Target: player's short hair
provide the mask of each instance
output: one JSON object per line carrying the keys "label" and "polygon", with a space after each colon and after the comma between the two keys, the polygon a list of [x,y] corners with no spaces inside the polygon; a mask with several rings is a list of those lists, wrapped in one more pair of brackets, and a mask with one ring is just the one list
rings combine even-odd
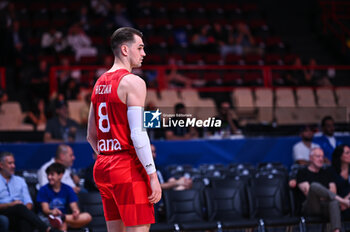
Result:
{"label": "player's short hair", "polygon": [[14,156],[11,152],[3,151],[5,152],[0,152],[0,162],[3,162],[5,159],[5,157],[10,156]]}
{"label": "player's short hair", "polygon": [[326,121],[330,120],[334,122],[334,120],[332,116],[326,116],[322,119],[321,124],[321,126],[324,127],[326,123]]}
{"label": "player's short hair", "polygon": [[49,166],[47,167],[45,171],[47,175],[48,174],[52,173],[63,174],[65,171],[65,167],[61,164],[56,162],[54,163],[53,163]]}
{"label": "player's short hair", "polygon": [[112,50],[114,55],[116,56],[119,54],[120,50],[120,46],[124,43],[136,42],[135,41],[134,35],[136,35],[142,38],[143,36],[142,32],[136,29],[128,27],[123,27],[118,29],[112,34],[110,41]]}

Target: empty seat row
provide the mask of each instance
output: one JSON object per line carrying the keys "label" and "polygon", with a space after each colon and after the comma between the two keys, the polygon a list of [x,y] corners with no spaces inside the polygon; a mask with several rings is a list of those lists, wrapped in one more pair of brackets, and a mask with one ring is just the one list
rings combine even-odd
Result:
{"label": "empty seat row", "polygon": [[237,103],[237,106],[248,107],[274,107],[272,106],[281,107],[338,107],[336,106],[345,107],[349,107],[350,103],[346,100],[350,95],[350,88],[344,87],[340,87],[333,90],[332,88],[316,88],[316,89],[304,87],[299,87],[294,90],[291,88],[277,88],[274,90],[270,88],[258,88],[254,89],[248,88],[238,88],[234,90],[232,96],[235,103]]}
{"label": "empty seat row", "polygon": [[178,103],[183,103],[186,107],[186,113],[194,115],[201,119],[205,119],[209,117],[213,117],[217,115],[216,106],[214,100],[210,98],[201,98],[198,92],[194,90],[185,90],[178,92],[175,90],[166,90],[160,91],[159,96],[156,90],[148,90],[146,100],[145,106],[152,106],[152,108],[159,108],[162,113],[174,114],[174,106]]}
{"label": "empty seat row", "polygon": [[346,100],[350,98],[350,89],[345,87],[340,87],[335,89],[329,88],[319,88],[315,89],[311,88],[300,87],[295,89],[289,88],[278,88],[274,90],[270,88],[258,88],[254,89],[248,88],[238,88],[233,91],[231,97],[239,116],[251,115],[259,122],[272,122],[274,119],[279,125],[292,124],[319,123],[322,118],[327,115],[331,115],[335,120],[337,122],[347,122],[349,119],[349,115],[347,115],[347,110],[350,106],[350,102]]}
{"label": "empty seat row", "polygon": [[[293,227],[297,227],[298,231],[304,231],[305,226],[304,222],[300,216],[295,214],[293,205],[294,199],[288,187],[286,178],[283,176],[271,174],[265,175],[256,175],[250,181],[244,178],[223,179],[213,180],[210,187],[199,188],[195,186],[190,190],[178,191],[170,190],[164,191],[165,221],[159,221],[155,224],[151,226],[151,231],[159,231],[214,230],[245,229],[252,228],[258,231],[265,231],[266,228],[273,227],[294,229]],[[327,222],[327,220],[317,221],[322,224]]]}
{"label": "empty seat row", "polygon": [[20,103],[18,102],[12,101],[14,102],[6,102],[1,105],[0,106],[0,130],[12,130],[29,131],[34,129],[33,125],[24,123],[23,122],[25,115],[22,111]]}

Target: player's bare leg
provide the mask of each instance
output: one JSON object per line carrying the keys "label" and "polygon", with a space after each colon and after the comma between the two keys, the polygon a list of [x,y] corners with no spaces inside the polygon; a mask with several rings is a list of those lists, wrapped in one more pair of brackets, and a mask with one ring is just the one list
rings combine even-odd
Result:
{"label": "player's bare leg", "polygon": [[148,232],[150,228],[150,224],[146,224],[144,225],[132,226],[126,227],[126,232]]}
{"label": "player's bare leg", "polygon": [[123,220],[114,220],[112,221],[108,221],[106,222],[107,226],[107,228],[108,232],[126,232],[126,229],[123,222],[121,221]]}

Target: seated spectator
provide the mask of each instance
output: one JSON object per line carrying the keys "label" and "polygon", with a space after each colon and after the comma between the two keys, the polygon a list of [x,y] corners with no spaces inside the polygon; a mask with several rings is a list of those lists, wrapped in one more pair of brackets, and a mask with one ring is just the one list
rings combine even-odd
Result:
{"label": "seated spectator", "polygon": [[299,81],[293,76],[292,72],[288,72],[284,74],[283,81],[282,81],[285,86],[297,86],[299,85]]}
{"label": "seated spectator", "polygon": [[[33,207],[33,203],[29,193],[28,187],[24,179],[21,177],[14,175],[15,171],[15,159],[12,153],[6,152],[1,152],[0,157],[0,215],[8,216],[10,229],[14,230],[17,232],[30,232],[33,228],[37,229],[41,232],[56,232],[61,231],[54,228],[48,226],[32,211]],[[6,224],[6,218],[5,221]]]}
{"label": "seated spectator", "polygon": [[333,176],[327,169],[322,169],[324,162],[324,154],[321,148],[315,148],[311,150],[310,157],[310,164],[304,169],[298,171],[297,178],[297,183],[299,190],[303,193],[304,199],[302,206],[302,214],[309,216],[324,216],[330,219],[331,231],[338,232],[341,230],[341,219],[340,204],[344,208],[350,208],[350,200],[336,195],[337,190]]}
{"label": "seated spectator", "polygon": [[55,115],[56,117],[56,108],[57,102],[65,102],[65,99],[63,94],[62,93],[56,93],[55,95],[57,94],[57,96],[53,96],[54,97],[50,98],[47,106],[48,110],[47,109],[48,116],[47,114],[48,119],[50,119],[54,117]]}
{"label": "seated spectator", "polygon": [[67,38],[68,45],[72,48],[75,53],[75,57],[76,61],[80,61],[80,58],[84,56],[96,56],[97,54],[97,49],[90,44],[92,44],[91,40],[86,34],[83,29],[78,25],[80,24],[75,24],[69,28],[69,30]]}
{"label": "seated spectator", "polygon": [[219,115],[214,118],[222,120],[222,124],[220,128],[214,128],[216,127],[211,128],[211,132],[214,134],[215,133],[219,133],[221,136],[226,137],[230,136],[230,135],[239,133],[238,126],[237,127],[238,122],[237,120],[238,118],[234,111],[230,108],[230,103],[225,101],[220,104],[219,113]]}
{"label": "seated spectator", "polygon": [[[169,189],[180,190],[191,189],[192,185],[192,179],[187,177],[183,176],[177,179],[176,179],[173,177],[169,178],[166,182],[165,180],[163,176],[163,175],[159,169],[157,169],[157,173],[160,184],[162,189]],[[151,145],[151,149],[154,161],[155,160],[156,160],[157,155],[156,152],[156,148],[152,143]]]}
{"label": "seated spectator", "polygon": [[287,85],[300,85],[302,84],[305,77],[305,69],[303,66],[302,61],[300,57],[297,57],[295,60],[293,65],[295,69],[294,69],[287,74],[288,79],[285,81]]}
{"label": "seated spectator", "polygon": [[83,5],[80,9],[79,13],[78,13],[76,21],[79,22],[80,25],[86,33],[87,32],[91,29],[91,23],[90,21],[91,17],[89,17],[89,10],[87,6],[85,5]]}
{"label": "seated spectator", "polygon": [[321,123],[322,131],[322,136],[320,137],[315,138],[315,142],[321,147],[324,152],[325,156],[328,160],[328,161],[332,159],[332,154],[335,148],[340,145],[342,144],[342,142],[334,136],[335,128],[334,123],[334,119],[330,116],[326,116],[322,119]]}
{"label": "seated spectator", "polygon": [[89,192],[95,192],[99,191],[95,183],[93,175],[93,170],[95,162],[96,158],[97,160],[97,155],[94,153],[92,154],[94,162],[88,166],[85,170],[84,177],[84,188]]}
{"label": "seated spectator", "polygon": [[69,78],[64,84],[63,89],[61,89],[61,93],[63,94],[65,99],[68,100],[77,100],[79,96],[80,90],[80,85],[77,80],[73,78]]}
{"label": "seated spectator", "polygon": [[39,186],[41,187],[47,184],[48,182],[46,171],[46,168],[53,163],[58,163],[62,164],[65,168],[65,171],[61,182],[73,188],[76,193],[80,193],[80,189],[79,185],[80,179],[77,175],[72,172],[71,168],[75,159],[75,157],[72,148],[69,146],[64,144],[60,144],[57,149],[55,157],[41,166],[37,173]]}
{"label": "seated spectator", "polygon": [[253,36],[248,25],[247,24],[243,22],[239,22],[236,26],[236,31],[234,34],[235,41],[236,45],[241,49],[237,49],[237,55],[256,54],[262,55],[264,51],[260,48],[256,46],[254,37]]}
{"label": "seated spectator", "polygon": [[65,89],[69,80],[72,79],[76,80],[79,84],[81,76],[81,72],[79,69],[71,70],[71,66],[70,61],[67,57],[63,57],[65,58],[60,59],[60,63],[62,67],[62,69],[57,72],[58,80],[58,89],[59,93],[64,93],[65,91]]}
{"label": "seated spectator", "polygon": [[213,37],[209,34],[210,30],[210,26],[208,25],[206,25],[202,27],[199,32],[195,33],[192,37],[191,43],[195,51],[202,52],[206,52],[215,51],[215,41]]}
{"label": "seated spectator", "polygon": [[189,78],[180,73],[179,72],[174,60],[172,59],[169,60],[170,65],[170,69],[166,76],[166,79],[170,88],[173,87],[182,87],[189,88],[192,86],[192,82],[194,82]]}
{"label": "seated spectator", "polygon": [[19,21],[15,20],[12,25],[11,31],[12,45],[14,49],[14,53],[16,58],[20,59],[22,63],[25,61],[26,61],[28,53],[28,38],[27,34],[21,27],[21,25]]}
{"label": "seated spectator", "polygon": [[35,130],[37,130],[44,129],[46,125],[47,119],[46,117],[45,102],[43,99],[35,99],[34,102],[33,106],[32,106],[30,111],[26,113],[24,120],[25,123],[29,123],[33,125]]}
{"label": "seated spectator", "polygon": [[67,52],[67,50],[68,46],[67,41],[62,32],[58,31],[57,31],[55,27],[52,27],[48,32],[44,32],[41,39],[41,47],[42,47],[46,54],[50,54],[55,55],[53,54]]}
{"label": "seated spectator", "polygon": [[313,58],[312,57],[309,61],[308,67],[304,70],[304,79],[302,83],[302,85],[309,86],[314,86],[318,83],[321,78],[321,75],[320,70],[315,69],[315,66],[317,66],[317,63],[315,59]]}
{"label": "seated spectator", "polygon": [[79,124],[73,120],[68,117],[68,107],[66,102],[64,101],[56,101],[55,105],[56,115],[58,115],[48,121],[46,127],[44,135],[44,142],[73,142],[75,141],[76,133],[79,128]]}
{"label": "seated spectator", "polygon": [[[165,136],[167,140],[184,140],[193,139],[198,137],[198,133],[194,127],[182,127],[177,124],[176,126],[172,126],[165,132]],[[182,116],[182,115],[186,114],[186,109],[184,104],[180,103],[179,103],[175,105],[175,114],[176,116],[171,120],[175,121],[182,120],[186,120],[186,117]]]}
{"label": "seated spectator", "polygon": [[39,66],[35,69],[33,74],[31,78],[30,79],[30,89],[32,97],[36,97],[46,99],[48,99],[49,93],[49,67],[47,62],[44,58],[39,61]]}
{"label": "seated spectator", "polygon": [[314,134],[310,126],[306,125],[305,127],[304,125],[300,133],[301,141],[297,143],[293,146],[293,158],[295,163],[298,164],[303,165],[307,165],[309,162],[309,157],[311,149],[315,148],[320,146],[317,144],[312,142],[313,138],[313,134]]}
{"label": "seated spectator", "polygon": [[94,10],[95,14],[100,15],[106,17],[108,14],[111,8],[111,4],[109,0],[91,0],[91,8]]}
{"label": "seated spectator", "polygon": [[[337,188],[337,192],[340,196],[345,198],[350,199],[350,185],[349,181],[350,175],[350,150],[349,146],[345,145],[340,145],[335,148],[335,149],[332,155],[332,170],[334,171],[335,177],[335,181]],[[350,218],[350,210],[346,210],[341,213],[347,218]]]}
{"label": "seated spectator", "polygon": [[[73,228],[80,228],[88,224],[92,219],[91,215],[85,212],[81,213],[77,203],[78,199],[76,194],[71,187],[61,182],[63,176],[65,171],[65,167],[59,163],[53,163],[46,168],[46,172],[49,183],[41,187],[37,195],[37,202],[41,204],[41,209],[44,214],[49,218],[50,223],[52,227],[66,231],[68,227]],[[72,214],[68,214],[70,208]]]}
{"label": "seated spectator", "polygon": [[118,2],[114,4],[113,9],[113,10],[110,15],[110,21],[114,23],[108,27],[114,28],[115,27],[119,28],[120,27],[133,27],[133,25],[128,16],[127,15],[125,8],[121,3]]}

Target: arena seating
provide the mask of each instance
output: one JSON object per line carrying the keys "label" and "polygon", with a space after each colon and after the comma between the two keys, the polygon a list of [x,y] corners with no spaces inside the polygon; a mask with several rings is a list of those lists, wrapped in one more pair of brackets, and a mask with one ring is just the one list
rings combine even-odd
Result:
{"label": "arena seating", "polygon": [[[293,231],[309,231],[309,229],[318,229],[327,226],[328,220],[320,217],[309,217],[301,216],[300,211],[300,203],[296,197],[295,189],[290,189],[288,185],[288,173],[286,167],[279,163],[261,163],[254,167],[249,164],[242,164],[234,163],[226,166],[221,164],[203,164],[197,169],[215,171],[223,173],[223,170],[227,170],[227,174],[208,177],[206,172],[201,171],[202,177],[194,180],[195,184],[191,190],[180,191],[168,190],[164,192],[165,220],[158,221],[151,227],[151,231],[179,231],[212,230],[253,229],[256,231],[284,231],[288,230]],[[188,174],[192,166],[186,165],[177,167],[173,165],[168,168],[170,170],[186,170]],[[295,171],[300,167],[292,169]]]}
{"label": "arena seating", "polygon": [[[306,87],[288,88],[284,87],[274,88],[266,88],[262,87],[252,88],[235,88],[231,93],[231,100],[233,101],[234,109],[240,119],[244,119],[253,124],[262,124],[266,123],[271,124],[275,118],[278,126],[288,125],[313,124],[318,124],[323,117],[331,114],[337,123],[346,123],[350,115],[347,115],[346,108],[350,107],[348,99],[350,97],[349,92],[349,88],[345,87],[329,88],[316,88]],[[177,103],[184,103],[187,109],[187,112],[197,116],[198,118],[205,119],[209,117],[213,117],[218,114],[216,104],[212,98],[203,98],[198,90],[193,89],[173,90],[163,90],[159,94],[157,90],[151,89],[147,92],[146,106],[150,103],[164,113],[175,113],[173,107]],[[0,131],[34,131],[33,125],[23,123],[23,119],[25,114],[22,110],[19,102],[8,102],[2,105],[0,115]],[[80,108],[85,103],[81,100],[68,100],[69,116],[80,123]],[[41,131],[45,128],[41,127],[37,129]]]}
{"label": "arena seating", "polygon": [[89,223],[88,227],[94,232],[102,232],[107,231],[104,215],[103,211],[102,200],[99,192],[95,192],[97,193],[79,193],[78,198],[79,196],[79,203],[81,211],[90,213],[92,217],[92,221]]}

